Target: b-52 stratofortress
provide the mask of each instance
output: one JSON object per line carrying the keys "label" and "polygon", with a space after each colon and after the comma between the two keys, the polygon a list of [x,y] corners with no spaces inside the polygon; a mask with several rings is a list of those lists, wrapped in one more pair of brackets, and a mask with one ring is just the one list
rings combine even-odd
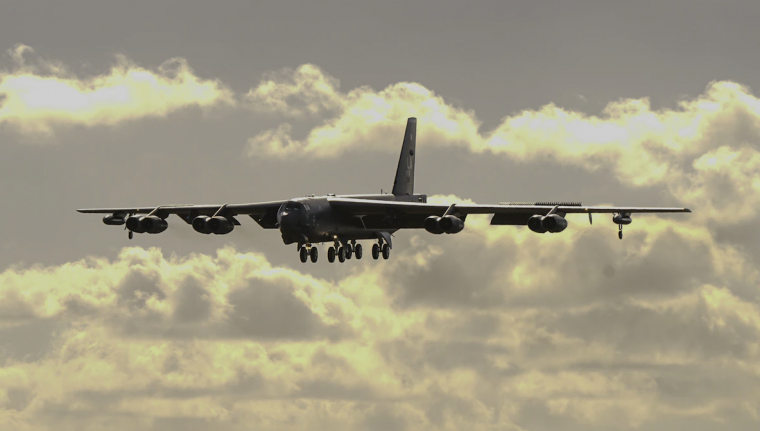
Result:
{"label": "b-52 stratofortress", "polygon": [[103,222],[108,225],[126,225],[131,240],[134,233],[158,234],[166,230],[168,215],[175,214],[200,234],[229,235],[240,223],[236,216],[247,215],[265,229],[278,229],[285,244],[296,244],[302,262],[318,262],[318,251],[316,244],[331,243],[326,255],[331,264],[337,258],[341,263],[350,258],[362,259],[363,251],[359,240],[374,240],[371,251],[372,257],[388,259],[392,246],[392,234],[401,229],[423,229],[432,234],[454,234],[464,230],[466,218],[469,214],[493,214],[490,225],[525,225],[535,233],[559,233],[567,228],[566,214],[587,214],[591,223],[593,213],[613,214],[612,221],[619,226],[618,237],[623,239],[623,226],[630,224],[634,213],[676,213],[692,212],[686,208],[584,206],[578,202],[503,203],[494,205],[460,204],[443,205],[427,203],[427,195],[414,193],[414,175],[416,152],[416,118],[408,118],[394,183],[391,194],[381,194],[309,196],[287,200],[257,203],[204,205],[162,205],[151,207],[80,209],[80,213],[104,213]]}

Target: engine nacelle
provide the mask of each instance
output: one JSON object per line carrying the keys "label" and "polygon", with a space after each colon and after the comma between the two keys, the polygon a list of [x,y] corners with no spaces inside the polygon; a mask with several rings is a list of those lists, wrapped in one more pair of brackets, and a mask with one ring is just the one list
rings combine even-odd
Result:
{"label": "engine nacelle", "polygon": [[563,217],[557,214],[552,214],[542,218],[541,222],[542,226],[547,232],[556,233],[561,232],[566,229],[568,225],[567,220]]}
{"label": "engine nacelle", "polygon": [[612,219],[615,224],[622,225],[627,225],[631,223],[632,222],[631,215],[630,213],[626,212],[620,212],[622,213],[615,214]]}
{"label": "engine nacelle", "polygon": [[145,231],[140,225],[140,220],[143,216],[134,215],[126,218],[126,227],[131,231],[137,233],[145,233]]}
{"label": "engine nacelle", "polygon": [[217,235],[226,234],[230,233],[234,228],[234,224],[224,217],[218,216],[211,218],[207,220],[205,224],[209,231]]}
{"label": "engine nacelle", "polygon": [[198,232],[204,234],[210,234],[211,232],[207,225],[207,221],[211,218],[207,216],[198,216],[193,219],[192,224],[193,229]]}
{"label": "engine nacelle", "polygon": [[443,234],[444,232],[439,226],[439,222],[442,218],[435,216],[431,216],[426,218],[424,222],[424,226],[425,230],[433,234]]}
{"label": "engine nacelle", "polygon": [[547,229],[543,226],[542,222],[543,216],[539,215],[535,215],[530,217],[528,221],[527,225],[531,231],[542,234],[547,232]]}
{"label": "engine nacelle", "polygon": [[552,214],[547,216],[535,215],[529,218],[527,225],[531,231],[538,233],[544,233],[548,232],[553,233],[558,233],[564,231],[568,225],[567,220],[563,217],[557,214]]}
{"label": "engine nacelle", "polygon": [[438,220],[438,227],[444,232],[448,234],[452,234],[460,232],[464,229],[464,221],[456,216],[450,215],[446,215]]}
{"label": "engine nacelle", "polygon": [[104,224],[109,225],[124,225],[126,221],[126,220],[123,215],[112,214],[110,215],[106,215],[103,219]]}
{"label": "engine nacelle", "polygon": [[139,228],[144,232],[151,234],[156,234],[160,233],[164,231],[168,228],[168,223],[163,219],[157,216],[144,216],[139,219]]}

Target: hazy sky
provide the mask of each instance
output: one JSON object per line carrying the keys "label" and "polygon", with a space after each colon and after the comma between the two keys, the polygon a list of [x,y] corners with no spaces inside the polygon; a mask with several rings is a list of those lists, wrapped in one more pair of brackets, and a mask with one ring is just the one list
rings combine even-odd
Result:
{"label": "hazy sky", "polygon": [[[0,226],[0,430],[305,430],[622,430],[753,430],[760,427],[760,101],[758,1],[673,0],[645,1],[298,1],[256,2],[134,1],[130,2],[5,0],[0,5],[0,191],[4,204]],[[200,236],[175,216],[165,234],[128,237],[125,231],[74,211],[83,207],[266,201],[312,194],[389,191],[407,116],[419,117],[416,191],[441,201],[578,200],[588,204],[687,206],[694,214],[636,218],[620,242],[614,224],[600,215],[590,227],[585,217],[569,217],[570,228],[559,235],[538,235],[519,227],[489,227],[487,218],[471,217],[460,235],[432,236],[423,231],[396,233],[391,261],[301,264],[294,248],[248,219],[228,236]]]}

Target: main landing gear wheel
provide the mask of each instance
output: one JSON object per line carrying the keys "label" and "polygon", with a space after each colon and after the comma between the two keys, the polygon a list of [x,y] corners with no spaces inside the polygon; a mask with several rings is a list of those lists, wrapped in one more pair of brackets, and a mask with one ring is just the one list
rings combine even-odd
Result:
{"label": "main landing gear wheel", "polygon": [[318,251],[316,247],[312,247],[309,252],[311,262],[316,263],[318,259]]}
{"label": "main landing gear wheel", "polygon": [[338,253],[338,259],[340,263],[341,263],[345,262],[346,258],[345,249],[342,247],[341,246],[338,250],[337,255]]}
{"label": "main landing gear wheel", "polygon": [[377,260],[379,258],[380,252],[380,246],[377,244],[373,244],[372,251],[372,255],[373,259]]}
{"label": "main landing gear wheel", "polygon": [[357,260],[361,259],[363,254],[362,246],[361,244],[357,244],[354,249],[354,252]]}
{"label": "main landing gear wheel", "polygon": [[389,259],[390,255],[390,248],[389,244],[385,243],[387,244],[383,244],[382,249],[382,253],[383,257],[385,260]]}
{"label": "main landing gear wheel", "polygon": [[346,259],[351,259],[353,250],[353,248],[351,244],[346,244],[344,247],[344,248]]}
{"label": "main landing gear wheel", "polygon": [[327,255],[329,263],[334,263],[336,255],[336,252],[334,247],[332,245],[328,250],[328,255]]}
{"label": "main landing gear wheel", "polygon": [[307,262],[308,256],[308,251],[305,247],[301,247],[299,252],[300,256],[300,260],[304,263]]}

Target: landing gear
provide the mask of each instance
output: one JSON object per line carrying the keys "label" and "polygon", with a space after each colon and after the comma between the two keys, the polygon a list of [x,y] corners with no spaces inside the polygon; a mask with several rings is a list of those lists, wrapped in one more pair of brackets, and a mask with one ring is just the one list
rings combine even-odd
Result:
{"label": "landing gear", "polygon": [[346,259],[351,259],[351,257],[353,252],[353,248],[351,244],[347,243],[346,243],[344,247],[345,255]]}
{"label": "landing gear", "polygon": [[363,254],[362,245],[360,244],[356,244],[354,247],[354,253],[356,257],[357,260],[361,259]]}
{"label": "landing gear", "polygon": [[372,255],[373,259],[377,260],[379,258],[380,252],[380,248],[379,244],[373,244],[372,251]]}
{"label": "landing gear", "polygon": [[339,262],[341,263],[345,262],[346,258],[345,250],[344,247],[339,247],[337,253]]}
{"label": "landing gear", "polygon": [[334,247],[332,245],[328,250],[328,255],[327,255],[329,263],[334,263],[336,255],[336,251]]}
{"label": "landing gear", "polygon": [[623,226],[621,223],[619,226],[619,229],[618,236],[621,241],[623,238]]}
{"label": "landing gear", "polygon": [[385,260],[389,259],[390,255],[390,249],[391,251],[389,244],[385,243],[382,247],[382,253],[383,257]]}
{"label": "landing gear", "polygon": [[133,231],[130,230],[128,234],[128,238],[131,240],[132,240],[134,235]]}
{"label": "landing gear", "polygon": [[310,259],[312,263],[316,263],[318,259],[318,251],[316,247],[311,247],[310,251],[309,249]]}
{"label": "landing gear", "polygon": [[308,256],[308,251],[305,247],[301,246],[299,251],[300,257],[301,262],[303,263],[307,262]]}

